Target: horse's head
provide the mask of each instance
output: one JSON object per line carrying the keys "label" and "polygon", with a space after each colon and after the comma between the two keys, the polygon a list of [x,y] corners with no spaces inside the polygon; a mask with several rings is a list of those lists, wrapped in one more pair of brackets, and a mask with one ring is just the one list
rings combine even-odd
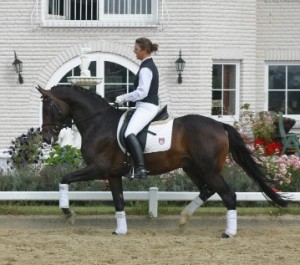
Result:
{"label": "horse's head", "polygon": [[61,100],[57,98],[52,94],[50,90],[46,90],[38,86],[37,89],[42,95],[42,99],[43,105],[42,109],[43,113],[43,117],[42,132],[45,143],[52,144],[58,140],[58,136],[62,128],[64,128],[66,119],[70,116],[70,108],[68,104]]}

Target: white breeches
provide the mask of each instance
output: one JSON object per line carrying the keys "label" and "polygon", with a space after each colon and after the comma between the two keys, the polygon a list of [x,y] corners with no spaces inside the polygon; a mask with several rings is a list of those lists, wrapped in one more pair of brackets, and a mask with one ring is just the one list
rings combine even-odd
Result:
{"label": "white breeches", "polygon": [[131,118],[127,128],[125,132],[125,139],[128,135],[132,134],[136,135],[154,118],[158,112],[160,108],[161,107],[150,103],[142,102],[137,102],[136,105],[136,110]]}

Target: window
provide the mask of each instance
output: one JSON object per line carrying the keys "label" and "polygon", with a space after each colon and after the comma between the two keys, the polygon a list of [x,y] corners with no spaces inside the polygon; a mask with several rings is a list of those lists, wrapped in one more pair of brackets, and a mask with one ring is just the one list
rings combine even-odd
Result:
{"label": "window", "polygon": [[57,27],[61,26],[66,27],[66,26],[75,27],[79,26],[86,27],[96,27],[100,26],[111,27],[132,27],[157,26],[158,22],[158,0],[43,0],[43,26],[52,26]]}
{"label": "window", "polygon": [[285,114],[296,115],[300,115],[300,65],[281,65],[271,64],[267,66],[268,68],[268,78],[267,76],[268,84],[268,110],[277,112],[281,111]]}
{"label": "window", "polygon": [[114,15],[119,14],[151,14],[152,7],[151,5],[153,1],[149,0],[105,0],[104,3],[104,14],[110,14]]}
{"label": "window", "polygon": [[[130,71],[126,68],[118,64],[111,62],[106,61],[104,66],[105,70],[104,77],[104,96],[108,101],[108,102],[112,103],[114,102],[116,97],[119,95],[133,91],[134,87],[133,86],[135,75]],[[135,103],[129,102],[131,103],[126,103],[129,107],[135,106]]]}
{"label": "window", "polygon": [[212,110],[211,114],[214,116],[223,117],[221,116],[229,115],[233,116],[238,114],[238,110],[237,101],[239,85],[239,63],[213,63],[212,80]]}
{"label": "window", "polygon": [[[133,91],[134,87],[133,86],[135,75],[134,73],[124,66],[112,61],[106,60],[110,58],[105,58],[105,56],[95,57],[97,58],[91,60],[89,67],[92,76],[97,77],[101,77],[103,80],[99,85],[90,87],[89,90],[99,94],[105,98],[109,103],[114,103],[116,96]],[[80,76],[80,67],[81,66],[77,65],[67,72],[64,76],[59,79],[58,84],[69,84],[67,77],[72,76]],[[126,107],[132,107],[136,104],[131,102],[127,103]]]}

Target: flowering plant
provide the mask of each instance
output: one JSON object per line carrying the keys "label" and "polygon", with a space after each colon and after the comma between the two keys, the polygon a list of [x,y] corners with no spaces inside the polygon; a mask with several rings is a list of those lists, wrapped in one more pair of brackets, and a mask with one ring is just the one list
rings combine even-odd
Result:
{"label": "flowering plant", "polygon": [[[284,155],[281,156],[277,153],[273,153],[275,154],[269,156],[265,156],[265,148],[261,145],[248,144],[247,146],[250,151],[254,154],[254,158],[256,162],[260,165],[263,170],[268,178],[272,179],[275,183],[276,187],[272,187],[277,191],[281,191],[279,190],[288,191],[293,190],[293,184],[299,182],[300,174],[300,157],[293,155],[288,156]],[[233,167],[235,163],[231,159],[227,158],[226,163],[227,168]],[[259,156],[259,159],[255,158]]]}
{"label": "flowering plant", "polygon": [[41,150],[42,146],[42,136],[41,132],[39,128],[30,128],[25,135],[23,134],[11,141],[11,145],[6,152],[11,156],[11,161],[12,165],[18,168],[23,166],[35,164],[36,165],[41,164],[43,154]]}
{"label": "flowering plant", "polygon": [[254,141],[254,147],[256,148],[260,148],[261,146],[264,150],[264,155],[266,156],[270,156],[275,154],[278,155],[281,153],[282,145],[280,142],[272,142],[267,141],[263,138],[259,138]]}
{"label": "flowering plant", "polygon": [[264,140],[268,142],[272,142],[272,138],[275,133],[275,129],[276,129],[274,122],[276,118],[275,119],[275,114],[273,114],[269,112],[261,112],[256,115],[256,116],[252,123],[252,127],[254,138],[255,139],[263,138]]}
{"label": "flowering plant", "polygon": [[255,140],[261,138],[268,142],[271,142],[276,130],[276,127],[274,123],[278,118],[276,113],[270,112],[262,112],[256,113],[250,110],[250,104],[246,103],[241,107],[241,112],[240,119],[234,123],[235,128],[238,129],[242,136],[246,134],[248,138],[252,138]]}

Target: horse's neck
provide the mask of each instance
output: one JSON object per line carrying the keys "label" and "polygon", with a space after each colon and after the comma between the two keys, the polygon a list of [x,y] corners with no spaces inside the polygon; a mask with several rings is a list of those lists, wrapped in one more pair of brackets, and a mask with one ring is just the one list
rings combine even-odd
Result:
{"label": "horse's neck", "polygon": [[74,120],[74,122],[79,122],[90,119],[92,116],[97,115],[105,114],[109,108],[111,108],[109,104],[103,99],[99,98],[98,100],[95,98],[85,98],[86,95],[83,95],[79,94],[72,97],[66,97],[65,100],[69,105],[71,109],[71,114]]}
{"label": "horse's neck", "polygon": [[83,138],[87,131],[90,131],[91,127],[100,132],[101,130],[105,130],[109,124],[111,124],[115,121],[117,125],[117,122],[121,116],[117,111],[108,105],[107,106],[100,108],[98,105],[95,109],[87,111],[86,111],[82,108],[75,108],[70,112],[72,112],[73,120],[81,135]]}
{"label": "horse's neck", "polygon": [[67,103],[70,107],[70,113],[74,122],[80,133],[82,137],[92,126],[99,129],[106,124],[111,122],[111,117],[115,117],[117,111],[113,108],[102,98],[98,97],[95,95],[89,95],[79,90],[70,91],[73,93],[64,93],[67,91],[63,90],[57,90],[59,93],[59,98]]}

